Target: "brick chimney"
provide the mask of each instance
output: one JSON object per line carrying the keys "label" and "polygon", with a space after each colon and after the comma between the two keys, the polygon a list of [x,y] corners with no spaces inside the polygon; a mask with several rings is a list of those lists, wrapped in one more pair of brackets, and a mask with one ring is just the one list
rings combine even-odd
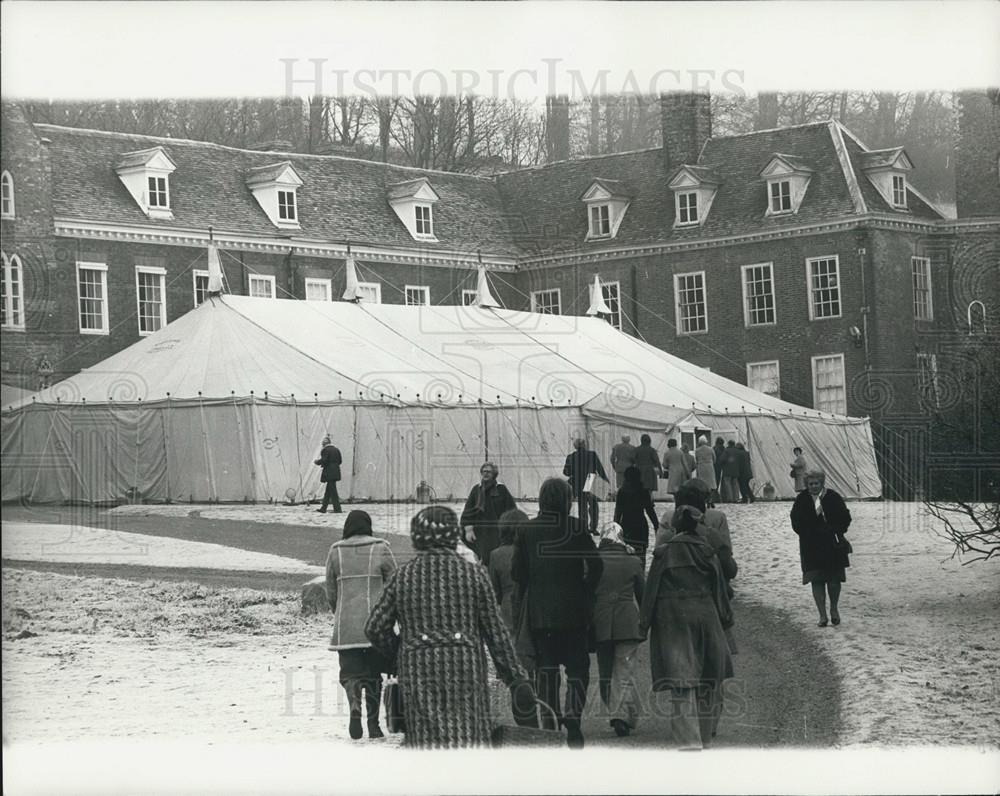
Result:
{"label": "brick chimney", "polygon": [[959,132],[956,150],[956,194],[957,214],[959,218],[978,216],[1000,216],[1000,176],[998,170],[1000,155],[1000,88],[961,91],[958,95],[959,121]]}
{"label": "brick chimney", "polygon": [[708,93],[672,92],[660,94],[662,142],[671,168],[684,164],[696,164],[703,145],[712,134],[712,125],[710,105],[710,97]]}
{"label": "brick chimney", "polygon": [[546,96],[546,160],[549,162],[565,160],[569,158],[569,97],[566,95]]}

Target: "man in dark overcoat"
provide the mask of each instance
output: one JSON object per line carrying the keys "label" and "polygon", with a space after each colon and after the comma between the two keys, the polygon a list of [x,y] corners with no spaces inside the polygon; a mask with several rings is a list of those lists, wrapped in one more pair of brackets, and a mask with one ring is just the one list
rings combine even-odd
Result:
{"label": "man in dark overcoat", "polygon": [[[569,484],[559,478],[551,478],[542,483],[539,495],[539,515],[518,528],[515,539],[511,574],[520,591],[536,659],[536,690],[538,697],[561,715],[571,747],[582,748],[581,716],[585,707],[590,667],[588,630],[591,623],[596,592],[603,570],[603,565],[592,538],[578,520],[569,515],[573,494]],[[567,683],[564,708],[560,709],[560,665],[565,667]]]}
{"label": "man in dark overcoat", "polygon": [[635,464],[636,452],[636,446],[631,444],[629,435],[625,435],[621,437],[621,442],[615,445],[612,449],[610,462],[616,476],[615,487],[616,491],[622,488],[624,481],[624,472],[631,466]]}
{"label": "man in dark overcoat", "polygon": [[498,522],[501,515],[506,511],[517,508],[516,502],[506,486],[497,481],[499,473],[497,466],[491,462],[485,462],[480,469],[481,481],[472,488],[468,497],[460,519],[460,525],[465,533],[466,542],[473,548],[482,564],[488,567],[490,553],[500,544]]}
{"label": "man in dark overcoat", "polygon": [[735,445],[739,469],[738,480],[741,502],[746,503],[753,503],[755,499],[750,485],[753,475],[750,454],[741,441]]}
{"label": "man in dark overcoat", "polygon": [[610,482],[596,452],[587,448],[585,439],[579,438],[574,441],[574,451],[568,455],[564,467],[563,474],[568,477],[573,494],[578,506],[578,514],[582,527],[589,530],[592,535],[597,535],[598,513],[598,502],[596,496],[584,490],[588,476],[595,473],[606,482]]}
{"label": "man in dark overcoat", "polygon": [[326,514],[328,506],[332,501],[334,508],[334,513],[343,513],[337,489],[337,483],[341,478],[342,455],[338,448],[333,445],[330,436],[324,436],[323,445],[319,458],[314,463],[321,468],[321,482],[326,485],[321,507],[316,511]]}

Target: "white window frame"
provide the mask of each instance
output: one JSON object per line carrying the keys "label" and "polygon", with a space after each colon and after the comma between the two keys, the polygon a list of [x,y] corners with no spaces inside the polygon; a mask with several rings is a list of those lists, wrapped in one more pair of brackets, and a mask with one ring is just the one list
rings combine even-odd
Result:
{"label": "white window frame", "polygon": [[[414,235],[418,238],[434,238],[433,225],[433,205],[425,203],[416,203],[414,206]],[[421,210],[426,210],[426,219],[421,219]],[[422,224],[426,224],[427,228],[423,232],[419,229]]]}
{"label": "white window frame", "polygon": [[[929,378],[931,390],[932,390],[934,407],[936,409],[940,408],[940,392],[937,361],[936,354],[932,353],[917,353],[918,375],[918,386],[921,392],[921,399],[927,386],[927,379]],[[921,364],[926,362],[926,366]]]}
{"label": "white window frame", "polygon": [[[278,188],[276,191],[277,213],[277,217],[280,223],[298,224],[297,205],[297,194],[296,190],[287,188]],[[283,194],[290,196],[290,204],[286,201],[284,205],[285,211],[291,210],[291,215],[282,215],[283,210],[282,197]]]}
{"label": "white window frame", "polygon": [[[332,285],[332,279],[326,278],[305,277],[304,282],[304,300],[311,301],[332,301],[333,294]],[[310,287],[321,287],[325,294],[325,298],[309,298],[309,291]]]}
{"label": "white window frame", "polygon": [[[621,291],[619,281],[609,281],[607,282],[601,282],[602,295],[605,302],[612,311],[610,315],[610,323],[615,329],[622,330]],[[613,298],[610,293],[613,288],[614,294]],[[614,307],[611,305],[614,301]]]}
{"label": "white window frame", "polygon": [[5,170],[0,175],[0,217],[7,219],[14,219],[16,211],[14,196],[14,184],[12,176],[9,171]]}
{"label": "white window frame", "polygon": [[[768,185],[768,198],[769,214],[774,215],[789,214],[793,212],[792,189],[792,183],[790,179],[785,178],[769,180]],[[787,197],[788,207],[786,208],[780,206]],[[782,186],[787,186],[787,192],[782,190]],[[778,195],[775,197],[775,189],[778,188]],[[774,207],[777,200],[779,207]]]}
{"label": "white window frame", "polygon": [[[703,334],[707,334],[709,328],[706,271],[700,271],[675,274],[673,281],[675,313],[675,336],[691,336]],[[683,322],[681,308],[679,283],[682,278],[700,276],[703,308],[704,328],[691,331],[682,330]]]}
{"label": "white window frame", "polygon": [[[744,319],[745,328],[751,328],[765,326],[773,326],[777,324],[776,297],[773,262],[764,262],[745,265],[741,267],[741,284],[743,301]],[[768,269],[769,276],[771,305],[770,309],[773,317],[772,321],[753,322],[752,317],[753,313],[750,304],[750,299],[747,276],[751,269],[764,268]]]}
{"label": "white window frame", "polygon": [[478,291],[473,289],[463,289],[461,292],[462,302],[462,306],[476,306],[478,297]]}
{"label": "white window frame", "polygon": [[[531,305],[531,311],[543,314],[550,314],[561,315],[561,288],[550,288],[540,290],[532,291],[530,299]],[[551,297],[554,295],[555,299],[554,305],[556,312],[548,312],[538,309],[544,303],[540,300],[544,296]],[[549,302],[544,302],[545,307],[549,305]]]}
{"label": "white window frame", "polygon": [[[590,238],[607,238],[611,237],[612,227],[612,220],[611,207],[610,203],[599,203],[590,205],[589,214]],[[605,225],[607,227],[606,231],[602,229]]]}
{"label": "white window frame", "polygon": [[[907,200],[907,180],[905,175],[899,174],[892,174],[890,182],[891,200],[893,207],[903,209],[907,209],[908,205]],[[899,181],[900,188],[897,192],[897,181]],[[901,196],[901,201],[897,201],[897,195]]]}
{"label": "white window frame", "polygon": [[[698,191],[677,191],[675,194],[675,221],[677,226],[697,226],[700,222],[700,209],[698,199]],[[692,219],[690,214],[692,208],[691,199],[693,199],[694,218]],[[685,198],[689,198],[686,206],[681,200]],[[682,215],[686,212],[688,215],[688,219],[684,220]]]}
{"label": "white window frame", "polygon": [[[357,286],[358,290],[358,299],[362,301],[366,301],[370,303],[381,304],[382,302],[381,283],[373,282],[358,282]],[[370,291],[374,295],[374,299],[367,298],[361,294],[366,291]]]}
{"label": "white window frame", "polygon": [[[829,354],[811,356],[811,362],[812,383],[813,391],[813,407],[817,410],[825,413],[847,415],[847,386],[845,357],[843,353]],[[839,359],[840,363],[840,372],[842,380],[843,398],[843,411],[832,411],[827,408],[820,408],[818,399],[819,397],[819,388],[817,380],[817,366],[820,360],[830,360],[833,359]]]}
{"label": "white window frame", "polygon": [[[781,386],[780,367],[780,360],[764,360],[766,361],[749,362],[746,364],[747,386],[772,397],[780,399]],[[769,392],[761,390],[754,386],[752,377],[753,369],[773,365],[775,369],[776,387],[776,392]]]}
{"label": "white window frame", "polygon": [[[930,259],[926,257],[912,256],[911,261],[911,282],[913,293],[913,309],[915,321],[934,321],[933,302],[933,291]],[[925,285],[926,301],[926,309],[920,314],[924,303],[918,300],[918,279],[922,279]],[[916,271],[919,264],[920,272]]]}
{"label": "white window frame", "polygon": [[[259,274],[249,274],[247,287],[248,289],[248,296],[258,298],[276,298],[276,277],[273,275]],[[270,296],[255,296],[253,290],[254,281],[259,282],[267,282],[270,286]]]}
{"label": "white window frame", "polygon": [[[842,284],[839,269],[839,255],[835,254],[809,258],[806,261],[806,282],[809,317],[810,321],[821,321],[842,318],[844,302],[841,288]],[[836,315],[827,315],[817,316],[815,311],[813,281],[813,263],[830,260],[835,263],[835,271],[838,311]],[[819,288],[819,290],[831,288]]]}
{"label": "white window frame", "polygon": [[[146,179],[146,188],[147,186],[146,198],[147,208],[155,210],[170,210],[170,200],[169,175],[165,174],[147,174]],[[150,189],[149,184],[151,180],[163,180],[163,187],[164,203],[153,203],[152,199],[155,194],[161,193],[157,187],[156,191]]]}
{"label": "white window frame", "polygon": [[[408,306],[430,306],[430,290],[429,286],[417,285],[404,285],[404,303]],[[421,296],[419,301],[411,301],[411,290],[416,298],[417,295]]]}
{"label": "white window frame", "polygon": [[[6,318],[2,324],[2,328],[10,330],[25,330],[25,302],[24,269],[20,258],[17,254],[13,254],[8,258],[6,254],[1,253],[2,259],[3,311]],[[17,275],[16,283],[18,290],[16,297],[13,291],[15,271]],[[12,318],[16,315],[18,319],[16,323]],[[18,306],[15,311],[15,298]]]}
{"label": "white window frame", "polygon": [[[77,261],[76,266],[77,295],[76,310],[80,334],[99,335],[109,335],[109,300],[107,286],[107,276],[108,266],[104,263],[85,261]],[[83,328],[82,321],[80,303],[83,298],[80,293],[80,270],[88,270],[98,272],[100,276],[102,298],[101,299],[101,329]]]}
{"label": "white window frame", "polygon": [[[192,269],[192,283],[194,307],[198,307],[207,298],[208,292],[208,281],[210,277],[209,271],[204,269]],[[198,299],[198,278],[205,279],[206,285],[204,292],[205,295],[200,302]]]}
{"label": "white window frame", "polygon": [[[137,326],[140,336],[148,336],[165,327],[167,322],[166,268],[154,266],[135,266],[135,277],[137,317]],[[140,294],[140,275],[151,275],[159,277],[160,300],[159,327],[154,330],[143,330],[142,325],[143,319]]]}

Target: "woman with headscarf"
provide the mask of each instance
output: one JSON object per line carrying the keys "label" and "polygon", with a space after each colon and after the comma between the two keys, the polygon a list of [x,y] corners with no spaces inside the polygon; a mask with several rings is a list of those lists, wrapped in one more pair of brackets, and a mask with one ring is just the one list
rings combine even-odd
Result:
{"label": "woman with headscarf", "polygon": [[707,540],[707,530],[701,528],[704,506],[703,496],[694,489],[683,487],[677,494],[678,509],[677,533],[655,549],[640,612],[640,633],[650,632],[650,659],[654,692],[664,694],[669,700],[668,720],[674,744],[683,748],[701,748],[709,744],[716,731],[721,714],[723,680],[733,677],[733,663],[724,628],[733,622],[722,561]]}
{"label": "woman with headscarf", "polygon": [[[845,569],[850,566],[847,541],[843,538],[852,520],[843,498],[833,490],[825,487],[825,473],[817,468],[805,473],[806,489],[798,494],[793,504],[790,515],[793,530],[799,537],[800,562],[803,573],[802,582],[811,584],[813,596],[819,615],[818,627],[826,627],[831,620],[833,625],[840,625],[839,602],[842,582],[846,581]],[[826,593],[830,597],[830,613],[828,618],[826,604]]]}
{"label": "woman with headscarf", "polygon": [[610,724],[619,737],[626,736],[637,727],[639,708],[635,674],[638,644],[643,640],[638,630],[639,615],[638,606],[641,602],[644,584],[644,566],[625,542],[622,527],[616,522],[609,522],[602,529],[598,552],[603,563],[603,572],[597,586],[593,621],[599,674],[599,690],[603,704],[609,712]]}
{"label": "woman with headscarf", "polygon": [[642,434],[640,440],[640,446],[636,449],[634,466],[639,469],[642,485],[650,493],[657,491],[658,485],[658,478],[663,474],[658,453],[651,445],[651,437],[647,434]]}
{"label": "woman with headscarf", "polygon": [[381,674],[390,670],[390,663],[374,649],[365,634],[365,623],[385,584],[396,570],[396,564],[388,543],[384,540],[373,536],[370,516],[364,511],[354,510],[347,515],[341,540],[331,545],[326,562],[326,586],[329,604],[334,614],[334,626],[329,649],[339,652],[339,679],[347,694],[350,709],[349,736],[356,740],[362,738],[361,709],[362,693],[366,704],[368,734],[370,738],[382,738],[383,733],[379,725],[379,710],[382,681]]}
{"label": "woman with headscarf", "polygon": [[456,553],[460,532],[456,514],[444,506],[431,506],[418,512],[411,522],[411,539],[418,556],[401,566],[374,607],[364,630],[371,643],[387,657],[395,657],[403,708],[405,746],[421,748],[449,748],[489,745],[491,729],[486,642],[500,679],[511,688],[514,717],[520,721],[535,711],[534,692],[517,658],[511,639],[500,614],[485,567],[465,561]]}
{"label": "woman with headscarf", "polygon": [[647,522],[647,516],[655,531],[658,524],[651,495],[643,486],[639,469],[633,465],[625,470],[623,486],[616,495],[614,515],[614,522],[622,526],[625,542],[632,547],[645,569],[645,554],[649,544],[650,526]]}

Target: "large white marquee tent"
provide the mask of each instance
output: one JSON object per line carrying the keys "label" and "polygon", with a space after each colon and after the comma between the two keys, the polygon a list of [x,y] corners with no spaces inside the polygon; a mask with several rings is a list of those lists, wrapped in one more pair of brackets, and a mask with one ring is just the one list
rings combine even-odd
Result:
{"label": "large white marquee tent", "polygon": [[875,498],[882,492],[868,420],[823,414],[758,393],[625,335],[598,318],[547,315],[476,306],[404,306],[341,302],[309,302],[219,295],[105,361],[3,410],[2,423],[3,499],[54,502],[305,500],[322,492],[315,460],[327,432],[345,455],[340,495],[369,500],[411,500],[423,480],[439,499],[465,496],[485,458],[498,462],[502,479],[517,497],[534,497],[543,478],[560,474],[573,437],[585,435],[607,465],[611,446],[625,433],[648,433],[662,453],[670,436],[687,441],[702,431],[745,442],[751,452],[758,488],[770,481],[780,498],[794,496],[788,465],[795,444],[828,473],[828,484],[850,498]]}

